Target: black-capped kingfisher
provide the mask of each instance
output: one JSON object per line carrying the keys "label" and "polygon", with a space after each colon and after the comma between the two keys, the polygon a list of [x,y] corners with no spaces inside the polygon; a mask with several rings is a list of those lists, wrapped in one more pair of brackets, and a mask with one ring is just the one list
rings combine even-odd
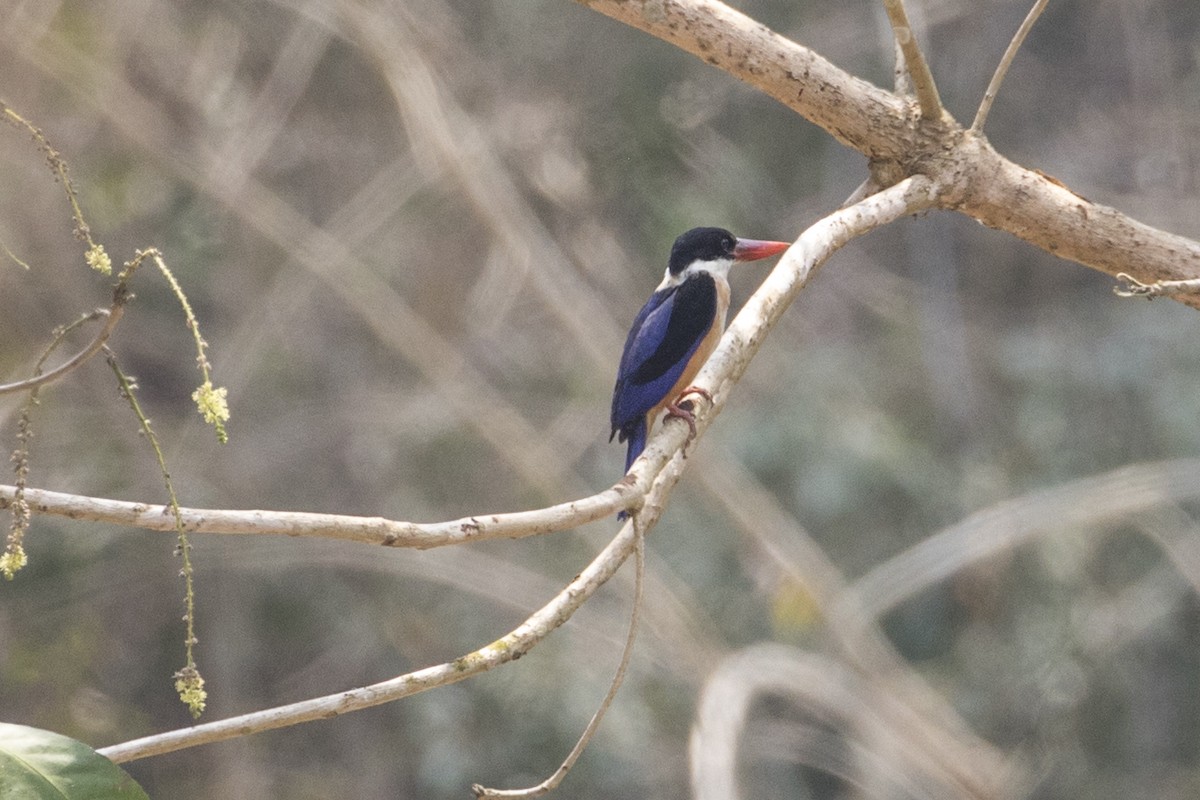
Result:
{"label": "black-capped kingfisher", "polygon": [[733,263],[759,260],[785,251],[791,244],[783,242],[740,239],[723,229],[706,227],[689,230],[675,240],[663,280],[637,315],[625,343],[613,394],[611,414],[612,434],[621,442],[628,441],[626,473],[645,447],[650,427],[661,411],[686,420],[693,436],[695,432],[694,416],[686,403],[679,403],[689,393],[708,395],[690,384],[714,350],[723,332],[730,299],[728,273]]}

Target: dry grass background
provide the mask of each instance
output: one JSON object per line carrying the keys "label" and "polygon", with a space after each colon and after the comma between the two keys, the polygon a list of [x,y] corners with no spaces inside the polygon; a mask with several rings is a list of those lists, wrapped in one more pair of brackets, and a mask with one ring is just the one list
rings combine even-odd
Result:
{"label": "dry grass background", "polygon": [[[426,520],[538,505],[596,491],[618,478],[622,449],[607,444],[608,396],[626,325],[660,275],[672,237],[695,224],[721,224],[750,237],[787,238],[840,202],[864,177],[863,165],[802,120],[706,66],[572,3],[105,0],[0,2],[0,97],[41,126],[69,162],[94,230],[116,260],[158,245],[191,296],[234,413],[224,448],[190,411],[194,353],[166,288],[144,274],[113,346],[140,383],[185,505],[330,511]],[[747,702],[739,775],[745,797],[939,797],[946,789],[876,714],[918,679],[994,749],[962,770],[1012,769],[1011,796],[1193,798],[1200,789],[1200,668],[1196,500],[1200,493],[1200,320],[1182,305],[1116,300],[1107,279],[942,213],[893,226],[837,255],[791,310],[702,446],[666,520],[650,539],[646,623],[626,689],[563,792],[572,797],[688,797],[688,726],[723,685],[764,688]],[[575,534],[424,554],[285,540],[196,540],[201,668],[209,681],[212,718],[351,687],[456,656],[502,634],[568,580],[611,531],[602,524]],[[156,798],[464,797],[471,781],[518,786],[552,770],[584,724],[618,658],[630,582],[621,580],[534,654],[485,678],[339,719],[135,763],[129,768]],[[1196,236],[1200,158],[1200,8],[1189,0],[1054,2],[1019,57],[988,125],[999,150],[1161,228]],[[0,718],[66,732],[98,746],[188,723],[168,680],[182,660],[181,589],[168,537],[38,518],[30,534],[31,567],[0,590]],[[22,375],[53,327],[106,300],[106,285],[84,268],[60,191],[22,134],[0,134],[0,240],[33,269],[0,263],[0,376]],[[95,364],[43,394],[30,483],[57,490],[162,502],[159,475],[105,368]],[[935,74],[950,111],[967,120],[1026,4],[1004,0],[914,0]],[[856,73],[886,85],[892,69],[883,12],[867,0],[851,4],[749,2],[742,9]],[[866,609],[887,634],[835,625],[847,608]],[[0,435],[14,442],[16,399],[0,401]],[[754,289],[761,267],[735,279],[735,301]]]}

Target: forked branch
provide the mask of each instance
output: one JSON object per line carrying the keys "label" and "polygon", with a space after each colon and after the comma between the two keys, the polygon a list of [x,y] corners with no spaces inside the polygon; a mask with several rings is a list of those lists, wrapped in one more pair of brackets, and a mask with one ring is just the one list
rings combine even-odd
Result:
{"label": "forked branch", "polygon": [[[1200,243],[1148,226],[1114,209],[1094,203],[1047,174],[1017,165],[996,152],[982,136],[966,130],[944,113],[939,119],[912,119],[902,98],[844,72],[810,49],[785,38],[717,0],[577,0],[591,8],[673,44],[767,94],[825,130],[834,138],[868,157],[885,184],[909,175],[924,174],[940,187],[937,206],[963,213],[986,225],[1010,233],[1052,254],[1113,275],[1125,272],[1146,283],[1200,278]],[[1178,295],[1180,301],[1200,308],[1200,295]]]}
{"label": "forked branch", "polygon": [[[635,524],[644,532],[652,530],[689,461],[680,456],[688,430],[682,425],[662,425],[632,469],[635,484],[648,487],[633,516],[588,567],[559,594],[519,626],[495,642],[454,660],[368,686],[139,739],[99,751],[118,763],[341,714],[385,703],[479,674],[520,657],[566,621],[615,573],[637,544]],[[821,219],[805,231],[739,313],[695,382],[712,394],[713,405],[697,415],[697,435],[702,436],[773,326],[815,271],[832,254],[850,240],[907,215],[930,208],[937,193],[929,180],[916,176]],[[526,513],[531,524],[540,520],[536,511]],[[268,519],[273,512],[254,512]]]}

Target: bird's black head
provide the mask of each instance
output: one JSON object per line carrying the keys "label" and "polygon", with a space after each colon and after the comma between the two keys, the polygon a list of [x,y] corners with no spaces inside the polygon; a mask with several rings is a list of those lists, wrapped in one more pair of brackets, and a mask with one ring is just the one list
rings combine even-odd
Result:
{"label": "bird's black head", "polygon": [[713,261],[723,259],[733,260],[737,241],[736,237],[727,230],[711,227],[701,227],[689,230],[677,238],[672,248],[668,267],[670,275],[679,275],[691,264],[697,261]]}

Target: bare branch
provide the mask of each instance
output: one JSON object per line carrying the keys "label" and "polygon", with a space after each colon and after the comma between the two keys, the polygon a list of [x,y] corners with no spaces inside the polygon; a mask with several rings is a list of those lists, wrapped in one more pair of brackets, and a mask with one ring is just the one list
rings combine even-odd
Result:
{"label": "bare branch", "polygon": [[[192,533],[248,535],[280,535],[337,539],[377,545],[423,549],[481,540],[524,537],[565,530],[612,516],[638,503],[641,491],[636,484],[624,482],[596,495],[532,511],[478,515],[451,521],[428,523],[405,522],[376,517],[284,511],[179,508],[184,531]],[[33,513],[175,533],[175,523],[169,506],[81,496],[27,487],[24,497]],[[7,508],[15,499],[17,487],[0,485],[0,509]]]}
{"label": "bare branch", "polygon": [[[1055,255],[1113,275],[1134,274],[1144,282],[1188,280],[1200,277],[1200,243],[1144,224],[1112,208],[1079,195],[1051,176],[1017,165],[995,152],[983,137],[968,135],[962,140],[962,165],[972,173],[961,202],[952,206],[991,227],[1011,233]],[[1180,295],[1175,299],[1200,308],[1200,296]]]}
{"label": "bare branch", "polygon": [[143,738],[101,749],[100,753],[114,762],[119,763],[343,714],[393,701],[433,688],[458,682],[519,658],[571,617],[594,592],[610,578],[633,550],[638,536],[631,519],[592,562],[565,589],[513,631],[493,643],[452,661],[423,669],[368,686]]}
{"label": "bare branch", "polygon": [[723,800],[737,797],[737,762],[753,702],[764,694],[784,698],[843,737],[837,756],[813,749],[821,740],[799,747],[792,757],[828,770],[843,764],[842,776],[871,787],[861,795],[875,797],[923,797],[1000,798],[1021,796],[1021,778],[1014,763],[990,785],[978,786],[978,778],[966,770],[952,771],[941,753],[912,731],[911,719],[889,688],[863,680],[858,672],[820,655],[776,643],[759,643],[726,657],[710,675],[699,698],[689,743],[692,793],[697,800]]}
{"label": "bare branch", "polygon": [[[936,120],[911,120],[901,99],[844,72],[814,52],[779,35],[717,0],[578,0],[589,7],[680,47],[771,96],[827,131],[833,137],[869,157],[885,185],[910,174],[927,174],[941,189],[938,206],[960,211],[991,227],[1011,233],[1055,255],[1113,275],[1130,272],[1144,282],[1200,278],[1200,243],[1154,228],[1079,195],[1046,174],[1017,165],[997,153],[983,137],[962,129],[947,114]],[[1200,308],[1200,296],[1181,295],[1178,300]]]}
{"label": "bare branch", "polygon": [[874,158],[898,158],[909,152],[912,132],[904,99],[845,72],[814,51],[776,33],[742,13],[716,0],[577,0],[584,5],[669,42],[769,95],[825,130],[842,143]]}
{"label": "bare branch", "polygon": [[1046,7],[1048,0],[1037,0],[1029,12],[1006,49],[986,90],[970,130],[978,134],[982,131],[995,98],[1011,64],[1029,32]]}
{"label": "bare branch", "polygon": [[883,4],[894,33],[896,41],[902,53],[917,96],[923,118],[933,120],[939,119],[944,112],[934,79],[915,36],[902,0],[883,0]]}
{"label": "bare branch", "polygon": [[1200,496],[1200,460],[1184,459],[1174,461],[1126,466],[1100,475],[1011,499],[981,510],[870,570],[847,591],[846,595],[876,619],[912,595],[948,577],[968,565],[1015,546],[1050,528],[1091,528],[1174,502]]}
{"label": "bare branch", "polygon": [[[668,497],[687,467],[681,452],[687,433],[686,425],[661,426],[630,472],[633,486],[647,486],[643,502],[613,540],[562,592],[510,633],[491,644],[455,660],[369,686],[144,738],[103,749],[100,753],[119,763],[367,708],[471,677],[520,657],[566,621],[600,585],[607,581],[635,548],[639,529],[642,535],[657,523]],[[713,406],[697,416],[697,435],[703,434],[768,333],[816,269],[851,239],[932,205],[936,187],[919,175],[871,196],[856,205],[836,211],[807,228],[729,326],[716,351],[696,378],[696,384],[711,391]],[[485,518],[493,525],[503,524],[502,516],[511,519],[519,515],[497,515]],[[539,521],[544,511],[522,512],[527,520]],[[274,518],[272,512],[248,512]],[[376,519],[375,523],[387,527],[389,521]],[[462,539],[468,531],[460,530],[454,535]],[[295,518],[294,514],[280,514],[279,518]],[[616,486],[608,492],[622,494]]]}

